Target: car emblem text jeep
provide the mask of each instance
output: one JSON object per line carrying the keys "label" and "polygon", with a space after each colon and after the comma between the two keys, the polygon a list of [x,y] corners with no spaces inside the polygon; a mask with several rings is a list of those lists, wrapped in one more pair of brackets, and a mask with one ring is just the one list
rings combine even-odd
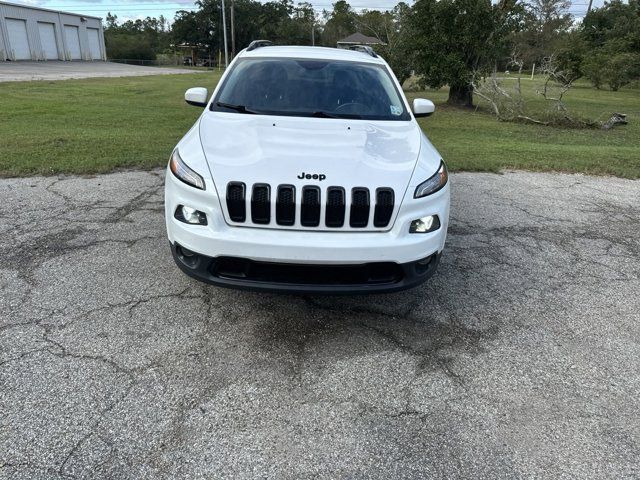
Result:
{"label": "car emblem text jeep", "polygon": [[325,180],[326,179],[326,175],[322,174],[307,174],[303,171],[301,174],[297,176],[297,178],[302,179],[315,179],[321,181]]}

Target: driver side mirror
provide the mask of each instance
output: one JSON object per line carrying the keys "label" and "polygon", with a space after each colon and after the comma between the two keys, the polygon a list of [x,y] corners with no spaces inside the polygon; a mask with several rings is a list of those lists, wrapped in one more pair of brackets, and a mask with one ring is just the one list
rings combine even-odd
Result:
{"label": "driver side mirror", "polygon": [[427,117],[433,114],[435,110],[435,106],[433,102],[427,99],[418,98],[413,100],[413,112],[415,117]]}
{"label": "driver side mirror", "polygon": [[184,98],[187,103],[194,106],[205,107],[208,101],[208,89],[201,87],[189,88],[185,93]]}

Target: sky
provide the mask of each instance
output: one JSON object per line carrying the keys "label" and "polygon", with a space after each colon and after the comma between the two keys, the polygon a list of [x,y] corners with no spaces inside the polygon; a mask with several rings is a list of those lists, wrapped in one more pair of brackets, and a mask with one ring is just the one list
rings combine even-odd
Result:
{"label": "sky", "polygon": [[[171,20],[174,16],[175,12],[179,10],[195,10],[194,2],[190,0],[6,0],[13,3],[24,4],[106,18],[107,12],[117,15],[120,22],[132,19],[143,18],[148,16],[155,17],[162,15]],[[364,9],[377,9],[382,10],[391,9],[398,2],[394,0],[349,0],[350,5],[357,10]],[[588,0],[573,0],[569,12],[577,18],[581,18],[587,10]],[[330,10],[332,3],[336,0],[312,0],[311,2],[318,13],[325,9]],[[604,0],[593,0],[593,7],[601,6]],[[409,0],[404,0],[408,3],[413,3]]]}

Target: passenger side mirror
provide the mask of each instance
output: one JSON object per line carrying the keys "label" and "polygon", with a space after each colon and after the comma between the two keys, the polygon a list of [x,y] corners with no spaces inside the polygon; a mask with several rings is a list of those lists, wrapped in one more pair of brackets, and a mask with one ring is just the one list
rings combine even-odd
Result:
{"label": "passenger side mirror", "polygon": [[433,102],[427,99],[419,98],[413,100],[413,112],[415,117],[425,117],[429,116],[433,114],[435,110],[435,106]]}
{"label": "passenger side mirror", "polygon": [[186,91],[184,96],[186,103],[194,106],[205,107],[208,101],[208,89],[201,87],[194,87],[196,88],[191,88]]}

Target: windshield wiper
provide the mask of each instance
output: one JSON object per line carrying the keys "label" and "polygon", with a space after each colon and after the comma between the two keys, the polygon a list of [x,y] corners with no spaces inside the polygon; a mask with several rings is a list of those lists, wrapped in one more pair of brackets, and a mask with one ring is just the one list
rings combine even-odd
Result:
{"label": "windshield wiper", "polygon": [[353,119],[360,119],[362,115],[352,114],[335,114],[324,111],[316,111],[312,113],[311,114],[312,117],[325,118],[331,118],[336,119],[340,118]]}
{"label": "windshield wiper", "polygon": [[221,102],[216,102],[216,106],[226,108],[242,113],[251,114],[257,114],[260,113],[254,110],[248,109],[243,105],[238,105]]}
{"label": "windshield wiper", "polygon": [[312,117],[325,118],[339,118],[339,117],[333,114],[323,111],[314,111],[311,115]]}

